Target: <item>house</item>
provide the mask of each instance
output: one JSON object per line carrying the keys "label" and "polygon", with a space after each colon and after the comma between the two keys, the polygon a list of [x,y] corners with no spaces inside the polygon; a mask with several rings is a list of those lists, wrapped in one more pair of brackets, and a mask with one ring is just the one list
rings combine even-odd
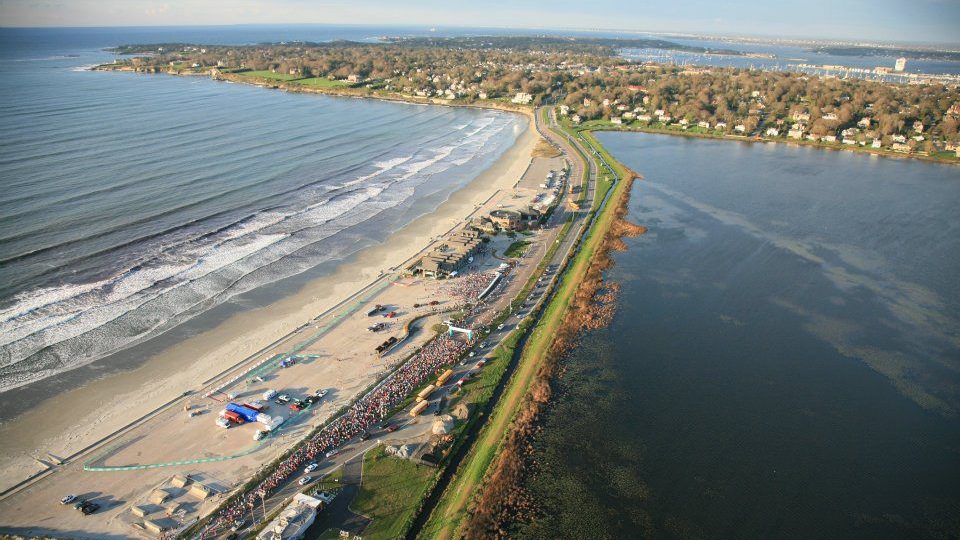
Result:
{"label": "house", "polygon": [[697,124],[699,128],[708,129],[710,128],[710,126],[709,122],[705,121],[701,121]]}
{"label": "house", "polygon": [[734,128],[735,131],[739,133],[745,133],[746,129],[745,125],[741,124],[737,124]]}
{"label": "house", "polygon": [[823,114],[821,118],[826,121],[837,121],[838,119],[838,115],[834,113],[829,113]]}
{"label": "house", "polygon": [[913,123],[913,130],[917,132],[918,133],[922,133],[924,130],[924,124],[920,121],[918,120]]}
{"label": "house", "polygon": [[824,135],[820,140],[824,142],[835,143],[837,139],[835,135]]}
{"label": "house", "polygon": [[618,117],[612,117],[608,120],[613,124],[617,125],[621,125],[622,123],[622,119]]}
{"label": "house", "polygon": [[792,115],[794,121],[799,122],[809,122],[810,118],[809,113],[801,112],[797,112]]}
{"label": "house", "polygon": [[603,107],[609,107],[611,103],[609,99],[603,99],[602,104]]}
{"label": "house", "polygon": [[569,114],[570,109],[569,106],[565,105],[561,105],[559,108],[560,114],[565,116]]}
{"label": "house", "polygon": [[642,114],[637,116],[637,120],[645,122],[649,122],[653,119],[650,115],[646,114]]}
{"label": "house", "polygon": [[672,119],[672,117],[668,115],[665,115],[659,118],[660,122],[665,123],[669,123]]}
{"label": "house", "polygon": [[654,111],[654,115],[658,117],[661,117],[665,115],[665,111],[662,109],[658,109]]}
{"label": "house", "polygon": [[532,102],[533,98],[532,94],[522,92],[518,92],[512,100],[511,99],[512,103],[526,105]]}
{"label": "house", "polygon": [[715,129],[720,130],[725,130],[727,127],[727,123],[725,122],[719,122],[715,125]]}
{"label": "house", "polygon": [[779,131],[776,127],[771,127],[766,130],[765,134],[768,136],[772,136],[774,137],[779,136]]}
{"label": "house", "polygon": [[842,144],[849,145],[854,145],[857,143],[856,140],[848,138],[843,138],[842,140]]}
{"label": "house", "polygon": [[359,75],[355,74],[352,74],[347,77],[347,81],[350,83],[357,83],[361,80]]}
{"label": "house", "polygon": [[798,129],[796,127],[789,130],[787,136],[790,138],[799,140],[802,139],[804,132],[802,128]]}
{"label": "house", "polygon": [[906,137],[903,135],[898,134],[892,136],[892,141],[895,143],[899,143],[903,144],[906,143]]}
{"label": "house", "polygon": [[863,117],[865,118],[861,118],[857,123],[857,126],[864,129],[869,129],[871,125],[871,118],[869,117]]}
{"label": "house", "polygon": [[478,98],[482,100],[484,100],[488,99],[488,94],[485,92],[479,92],[478,94]]}
{"label": "house", "polygon": [[592,100],[588,98],[584,98],[582,103],[584,107],[590,107],[592,104]]}
{"label": "house", "polygon": [[689,122],[686,118],[679,120],[679,124],[683,126],[687,126],[689,123]]}
{"label": "house", "polygon": [[880,139],[873,139],[871,146],[873,148],[877,149],[881,148],[881,144],[882,144]]}
{"label": "house", "polygon": [[910,152],[910,148],[908,145],[901,143],[893,143],[891,147],[894,151],[899,152],[908,153]]}
{"label": "house", "polygon": [[572,122],[576,124],[578,124],[581,122],[581,118],[578,114],[574,114],[571,118]]}
{"label": "house", "polygon": [[631,120],[636,117],[635,113],[631,112],[625,112],[620,116],[625,120]]}

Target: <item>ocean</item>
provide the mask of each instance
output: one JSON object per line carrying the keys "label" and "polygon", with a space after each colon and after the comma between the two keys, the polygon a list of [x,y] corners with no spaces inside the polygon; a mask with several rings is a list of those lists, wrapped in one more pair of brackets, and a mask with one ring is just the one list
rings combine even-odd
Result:
{"label": "ocean", "polygon": [[956,538],[960,514],[960,282],[960,167],[785,145],[736,143],[647,134],[601,133],[597,137],[613,155],[645,177],[634,184],[627,219],[648,227],[646,235],[630,240],[605,277],[622,285],[611,326],[587,333],[565,359],[532,459],[535,473],[526,486],[541,508],[540,519],[512,529],[516,538],[840,538],[855,539]]}
{"label": "ocean", "polygon": [[99,360],[178,327],[183,334],[196,317],[228,303],[238,310],[275,301],[285,291],[327,272],[362,248],[382,241],[392,232],[435,207],[501,157],[525,128],[523,120],[507,113],[287,93],[193,77],[92,72],[84,68],[114,58],[104,47],[135,42],[251,43],[295,39],[374,39],[380,35],[401,33],[396,29],[310,26],[289,28],[245,27],[146,29],[0,29],[0,350],[0,390],[10,390]]}

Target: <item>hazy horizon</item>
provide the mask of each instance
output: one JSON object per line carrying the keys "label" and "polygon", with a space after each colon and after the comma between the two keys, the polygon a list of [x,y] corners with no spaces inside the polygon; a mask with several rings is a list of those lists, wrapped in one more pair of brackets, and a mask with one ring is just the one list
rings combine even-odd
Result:
{"label": "hazy horizon", "polygon": [[335,25],[512,29],[520,31],[597,31],[623,33],[690,34],[737,38],[856,41],[960,46],[955,28],[960,19],[960,3],[941,0],[923,0],[906,5],[892,0],[879,0],[869,3],[859,0],[838,4],[823,0],[812,0],[812,4],[778,1],[761,4],[739,1],[718,5],[702,0],[654,1],[640,7],[610,0],[586,3],[578,0],[535,1],[519,5],[503,0],[489,0],[483,8],[454,6],[434,0],[422,0],[411,6],[384,0],[361,0],[349,3],[296,0],[213,0],[197,4],[188,0],[106,0],[0,0],[0,28],[88,27],[273,26]]}

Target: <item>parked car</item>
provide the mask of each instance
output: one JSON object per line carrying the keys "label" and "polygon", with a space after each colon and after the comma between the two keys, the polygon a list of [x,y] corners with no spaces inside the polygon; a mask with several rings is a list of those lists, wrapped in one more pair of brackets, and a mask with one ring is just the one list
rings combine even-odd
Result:
{"label": "parked car", "polygon": [[76,500],[76,496],[72,494],[68,494],[60,499],[60,504],[65,505],[69,504],[75,500]]}
{"label": "parked car", "polygon": [[311,462],[305,467],[304,471],[305,473],[309,473],[317,469],[319,465],[315,462]]}
{"label": "parked car", "polygon": [[314,395],[310,395],[305,398],[304,399],[305,402],[311,404],[311,405],[317,403],[320,399],[320,398]]}
{"label": "parked car", "polygon": [[291,398],[286,394],[281,394],[276,398],[275,402],[278,404],[285,404],[289,402]]}
{"label": "parked car", "polygon": [[81,507],[80,511],[85,515],[89,515],[94,513],[100,508],[99,504],[91,502],[87,502]]}
{"label": "parked car", "polygon": [[302,477],[298,482],[299,486],[303,486],[309,483],[313,480],[312,476],[307,475],[307,476]]}
{"label": "parked car", "polygon": [[391,433],[397,431],[398,427],[397,425],[393,424],[388,424],[385,429],[386,431]]}
{"label": "parked car", "polygon": [[319,389],[313,394],[317,397],[322,399],[326,394],[327,396],[328,390],[326,389]]}
{"label": "parked car", "polygon": [[292,411],[298,412],[304,409],[306,405],[298,400],[293,403],[290,404],[289,407]]}
{"label": "parked car", "polygon": [[370,437],[370,433],[366,431],[364,431],[359,437],[361,441],[365,441],[369,439]]}
{"label": "parked car", "polygon": [[339,454],[340,450],[339,449],[335,449],[326,453],[325,456],[327,458],[331,458]]}

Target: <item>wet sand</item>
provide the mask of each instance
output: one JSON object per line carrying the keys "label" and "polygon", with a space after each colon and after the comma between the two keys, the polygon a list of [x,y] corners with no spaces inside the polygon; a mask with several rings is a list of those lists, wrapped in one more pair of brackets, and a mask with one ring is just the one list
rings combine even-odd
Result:
{"label": "wet sand", "polygon": [[130,370],[110,373],[110,366],[91,365],[89,369],[109,372],[80,387],[68,389],[40,403],[0,426],[0,490],[10,486],[43,468],[32,456],[45,458],[47,453],[60,457],[66,457],[92,444],[190,390],[197,390],[204,382],[293,331],[299,326],[338,304],[377,279],[381,273],[408,260],[429,244],[432,238],[440,235],[456,225],[498,190],[511,187],[527,167],[538,136],[531,122],[512,147],[490,167],[429,214],[420,217],[391,235],[385,242],[362,250],[329,275],[311,281],[296,292],[267,305],[233,314],[221,323],[158,352]]}

